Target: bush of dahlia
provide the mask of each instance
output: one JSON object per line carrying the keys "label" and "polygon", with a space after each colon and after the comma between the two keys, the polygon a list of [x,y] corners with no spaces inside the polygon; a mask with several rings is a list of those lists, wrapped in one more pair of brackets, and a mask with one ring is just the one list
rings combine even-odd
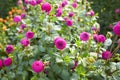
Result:
{"label": "bush of dahlia", "polygon": [[[120,43],[118,40],[118,46],[114,51],[111,46],[112,44],[111,35],[112,34],[108,32],[106,35],[100,34],[98,34],[99,30],[99,25],[96,21],[97,16],[96,16],[94,12],[90,7],[88,2],[86,1],[74,0],[55,0],[57,1],[51,0],[24,0],[22,3],[22,0],[18,0],[19,4],[19,7],[23,9],[24,7],[23,13],[18,15],[18,14],[14,15],[13,20],[16,25],[16,28],[10,29],[13,30],[17,30],[15,29],[19,30],[11,33],[16,35],[12,36],[10,40],[9,39],[10,35],[4,36],[6,42],[2,41],[3,36],[1,39],[2,43],[0,43],[0,78],[3,80],[91,80],[100,79],[98,80],[112,79],[114,78],[119,79],[119,75],[115,75],[119,73],[119,54],[115,54],[119,47]],[[114,30],[115,35],[119,37],[119,25],[120,27],[119,21],[115,26],[113,32]],[[7,33],[9,34],[10,30],[8,30]]]}

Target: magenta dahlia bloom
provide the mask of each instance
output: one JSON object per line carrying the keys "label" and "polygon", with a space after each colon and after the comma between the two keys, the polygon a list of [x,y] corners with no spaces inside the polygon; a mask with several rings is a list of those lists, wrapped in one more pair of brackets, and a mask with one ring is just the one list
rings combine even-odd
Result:
{"label": "magenta dahlia bloom", "polygon": [[73,8],[77,8],[77,3],[75,1],[72,5]]}
{"label": "magenta dahlia bloom", "polygon": [[2,68],[3,64],[2,60],[0,58],[0,70]]}
{"label": "magenta dahlia bloom", "polygon": [[68,19],[68,17],[65,16],[64,19],[66,22]]}
{"label": "magenta dahlia bloom", "polygon": [[120,20],[113,28],[113,32],[118,36],[120,36]]}
{"label": "magenta dahlia bloom", "polygon": [[37,4],[39,4],[44,0],[36,0]]}
{"label": "magenta dahlia bloom", "polygon": [[91,29],[94,31],[97,31],[97,28],[93,26],[92,27]]}
{"label": "magenta dahlia bloom", "polygon": [[82,32],[80,35],[80,40],[84,41],[88,41],[89,39],[89,33],[85,32]]}
{"label": "magenta dahlia bloom", "polygon": [[85,17],[86,15],[86,17],[90,15],[90,12],[86,12]]}
{"label": "magenta dahlia bloom", "polygon": [[6,48],[6,52],[8,53],[12,53],[14,50],[14,46],[12,45],[7,45]]}
{"label": "magenta dahlia bloom", "polygon": [[73,25],[73,21],[71,19],[67,19],[69,20],[66,20],[66,25],[68,26],[72,26]]}
{"label": "magenta dahlia bloom", "polygon": [[30,43],[30,42],[27,38],[23,38],[20,42],[24,47],[28,46]]}
{"label": "magenta dahlia bloom", "polygon": [[32,39],[34,36],[34,32],[30,31],[26,32],[26,37],[30,39]]}
{"label": "magenta dahlia bloom", "polygon": [[97,41],[98,41],[98,34],[94,34],[93,37],[94,40]]}
{"label": "magenta dahlia bloom", "polygon": [[63,0],[62,4],[60,5],[63,7],[65,7],[68,3],[68,1],[67,0]]}
{"label": "magenta dahlia bloom", "polygon": [[24,0],[25,5],[26,4],[29,4],[29,0]]}
{"label": "magenta dahlia bloom", "polygon": [[21,24],[20,27],[22,29],[24,29],[26,27],[25,24]]}
{"label": "magenta dahlia bloom", "polygon": [[112,57],[112,53],[109,51],[104,51],[102,54],[102,59],[107,60],[111,58]]}
{"label": "magenta dahlia bloom", "polygon": [[94,14],[95,14],[93,10],[90,11],[90,16],[94,16]]}
{"label": "magenta dahlia bloom", "polygon": [[58,8],[56,11],[56,16],[59,17],[62,15],[62,8]]}
{"label": "magenta dahlia bloom", "polygon": [[73,17],[74,16],[74,12],[70,12],[69,15],[69,17]]}
{"label": "magenta dahlia bloom", "polygon": [[61,39],[61,37],[56,37],[54,40],[54,45],[58,39]]}
{"label": "magenta dahlia bloom", "polygon": [[36,0],[30,0],[29,4],[33,6],[37,5],[37,4]]}
{"label": "magenta dahlia bloom", "polygon": [[104,43],[106,39],[106,37],[105,36],[101,34],[102,35],[98,35],[98,37],[97,42],[101,42]]}
{"label": "magenta dahlia bloom", "polygon": [[37,73],[42,72],[44,69],[44,65],[42,61],[34,61],[32,64],[32,70]]}
{"label": "magenta dahlia bloom", "polygon": [[50,3],[46,2],[42,4],[41,7],[42,11],[49,12],[50,12],[52,8]]}
{"label": "magenta dahlia bloom", "polygon": [[10,66],[12,63],[12,59],[10,58],[6,58],[6,60],[5,58],[3,62],[4,66]]}
{"label": "magenta dahlia bloom", "polygon": [[21,16],[18,15],[13,17],[15,18],[12,20],[15,20],[13,21],[17,23],[21,21]]}
{"label": "magenta dahlia bloom", "polygon": [[23,3],[22,2],[21,0],[18,0],[17,5],[18,3],[18,6]]}
{"label": "magenta dahlia bloom", "polygon": [[22,13],[21,16],[22,19],[25,18],[26,14],[24,13]]}
{"label": "magenta dahlia bloom", "polygon": [[62,49],[66,48],[66,41],[63,39],[59,37],[54,40],[55,45],[58,50],[64,50]]}
{"label": "magenta dahlia bloom", "polygon": [[118,8],[116,9],[115,10],[116,15],[117,14],[120,13],[120,9]]}

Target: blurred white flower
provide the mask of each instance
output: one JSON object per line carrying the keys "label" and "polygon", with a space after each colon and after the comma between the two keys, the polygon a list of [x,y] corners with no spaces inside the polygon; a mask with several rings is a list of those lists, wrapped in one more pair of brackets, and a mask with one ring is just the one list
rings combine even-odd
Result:
{"label": "blurred white flower", "polygon": [[112,44],[112,40],[110,38],[106,39],[106,41],[104,42],[104,46],[107,47],[111,45]]}

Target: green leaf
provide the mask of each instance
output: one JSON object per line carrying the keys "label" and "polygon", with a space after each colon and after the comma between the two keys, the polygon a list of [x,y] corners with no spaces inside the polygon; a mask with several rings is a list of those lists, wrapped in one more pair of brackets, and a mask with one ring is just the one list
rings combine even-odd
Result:
{"label": "green leaf", "polygon": [[8,78],[4,77],[0,80],[8,80]]}
{"label": "green leaf", "polygon": [[65,56],[63,59],[66,63],[70,63],[71,60],[69,56]]}
{"label": "green leaf", "polygon": [[60,74],[61,70],[61,67],[56,64],[55,63],[52,67],[53,71],[57,74]]}
{"label": "green leaf", "polygon": [[45,48],[41,46],[39,46],[39,50],[42,52],[45,52]]}
{"label": "green leaf", "polygon": [[75,73],[73,73],[73,74],[70,78],[70,80],[78,80],[79,76]]}
{"label": "green leaf", "polygon": [[62,70],[61,76],[62,78],[62,80],[70,80],[70,75],[68,71],[69,70]]}
{"label": "green leaf", "polygon": [[80,47],[81,42],[78,40],[76,42],[77,47]]}
{"label": "green leaf", "polygon": [[36,75],[32,77],[31,80],[38,80],[37,76]]}
{"label": "green leaf", "polygon": [[8,72],[8,77],[11,78],[15,78],[15,73],[11,72]]}
{"label": "green leaf", "polygon": [[89,56],[91,54],[86,53],[88,52],[83,52],[81,55],[82,58]]}
{"label": "green leaf", "polygon": [[85,76],[86,71],[84,66],[81,64],[77,66],[76,71],[79,75],[84,76]]}
{"label": "green leaf", "polygon": [[116,66],[117,69],[120,69],[120,62],[118,62]]}

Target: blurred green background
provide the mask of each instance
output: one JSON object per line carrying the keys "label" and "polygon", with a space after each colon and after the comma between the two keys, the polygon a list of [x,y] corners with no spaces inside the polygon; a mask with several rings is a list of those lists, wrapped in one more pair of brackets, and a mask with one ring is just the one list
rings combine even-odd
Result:
{"label": "blurred green background", "polygon": [[101,33],[107,34],[106,33],[106,32],[111,30],[109,27],[109,25],[120,20],[120,13],[116,14],[115,11],[115,9],[120,8],[120,0],[88,0],[91,4],[92,9],[96,12],[94,13],[98,13],[99,18],[98,19],[98,23],[100,24],[101,28]]}
{"label": "blurred green background", "polygon": [[8,14],[8,12],[12,7],[16,7],[17,5],[17,1],[19,0],[0,0],[0,17],[5,18]]}

